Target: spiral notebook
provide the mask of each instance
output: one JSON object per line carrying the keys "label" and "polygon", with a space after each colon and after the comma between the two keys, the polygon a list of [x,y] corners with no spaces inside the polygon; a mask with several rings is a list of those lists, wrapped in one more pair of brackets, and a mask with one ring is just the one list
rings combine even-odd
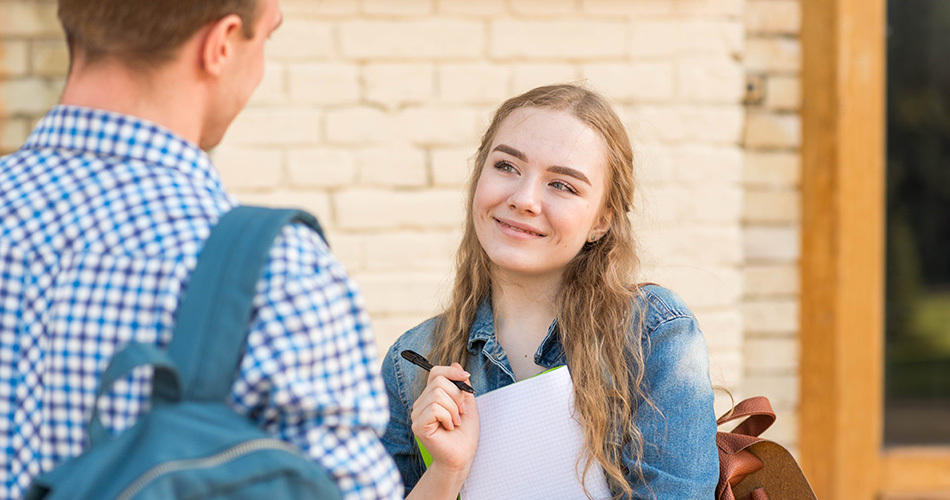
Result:
{"label": "spiral notebook", "polygon": [[[578,465],[577,459],[583,452],[583,430],[573,414],[573,389],[570,374],[566,365],[545,372],[536,376],[478,396],[477,401],[480,423],[480,435],[476,453],[469,476],[461,488],[461,500],[490,500],[523,498],[574,499],[586,498],[579,476],[583,469],[583,461]],[[587,472],[586,487],[593,499],[606,499],[611,497],[601,466],[594,463]]]}

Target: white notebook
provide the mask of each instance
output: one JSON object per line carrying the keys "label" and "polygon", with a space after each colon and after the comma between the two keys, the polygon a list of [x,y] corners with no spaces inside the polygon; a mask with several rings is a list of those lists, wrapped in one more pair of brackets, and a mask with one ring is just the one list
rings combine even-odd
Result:
{"label": "white notebook", "polygon": [[[461,500],[496,500],[538,498],[551,499],[586,499],[579,477],[583,469],[583,460],[578,467],[577,457],[582,453],[584,442],[582,428],[573,415],[573,388],[568,368],[563,366],[505,387],[478,396],[477,401],[480,423],[480,436],[471,471],[461,490]],[[595,463],[587,472],[586,488],[595,500],[611,498],[602,468]]]}

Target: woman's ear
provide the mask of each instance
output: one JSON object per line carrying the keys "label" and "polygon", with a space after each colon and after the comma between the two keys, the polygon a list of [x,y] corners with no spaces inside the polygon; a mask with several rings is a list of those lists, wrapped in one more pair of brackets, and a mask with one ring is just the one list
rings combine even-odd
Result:
{"label": "woman's ear", "polygon": [[605,210],[603,214],[599,216],[591,230],[589,241],[592,242],[596,241],[603,237],[609,230],[613,220],[613,216],[612,212]]}
{"label": "woman's ear", "polygon": [[207,29],[200,51],[202,68],[208,73],[214,76],[220,76],[223,72],[227,62],[234,54],[235,47],[232,45],[236,35],[240,37],[243,22],[238,15],[230,14],[210,24]]}

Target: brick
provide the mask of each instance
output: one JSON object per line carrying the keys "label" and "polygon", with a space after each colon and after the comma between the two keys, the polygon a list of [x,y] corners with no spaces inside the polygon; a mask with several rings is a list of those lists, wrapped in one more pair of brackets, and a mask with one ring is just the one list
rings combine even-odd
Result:
{"label": "brick", "polygon": [[746,265],[743,270],[744,274],[744,288],[746,296],[756,298],[790,296],[797,295],[800,291],[800,271],[795,263],[787,263],[785,264],[761,265]]}
{"label": "brick", "polygon": [[505,0],[480,0],[476,1],[468,0],[437,0],[437,9],[439,13],[472,15],[485,16],[495,16],[505,12]]}
{"label": "brick", "polygon": [[315,17],[338,16],[357,14],[360,7],[359,2],[352,0],[321,0],[317,1],[309,0],[281,0],[281,9],[286,18],[302,18],[311,16]]}
{"label": "brick", "polygon": [[794,73],[801,70],[801,42],[796,38],[774,38],[750,37],[746,42],[746,50],[744,63],[748,72],[771,73]]}
{"label": "brick", "polygon": [[348,233],[336,229],[325,232],[333,253],[350,275],[365,270],[365,249],[363,243],[366,238],[364,235]]}
{"label": "brick", "polygon": [[296,187],[340,188],[348,186],[356,182],[358,174],[356,155],[354,152],[342,149],[328,148],[309,148],[290,151],[288,155],[288,170],[291,184]]}
{"label": "brick", "polygon": [[337,63],[317,63],[315,64],[294,64],[289,67],[289,93],[293,103],[341,105],[354,104],[360,100],[360,90],[359,69],[356,65]]}
{"label": "brick", "polygon": [[799,366],[800,344],[797,338],[792,337],[786,338],[753,338],[747,338],[743,346],[744,355],[747,360],[754,360],[758,363],[750,363],[749,374],[754,376],[765,375],[794,375],[798,370]]}
{"label": "brick", "polygon": [[726,20],[711,21],[703,20],[686,21],[682,20],[634,20],[632,36],[629,42],[630,54],[636,57],[652,57],[671,56],[679,54],[693,56],[716,54],[730,56],[742,55],[745,38],[741,22]]}
{"label": "brick", "polygon": [[447,148],[437,148],[430,151],[431,173],[433,184],[439,186],[461,187],[467,184],[474,164],[474,158],[477,146],[473,143],[471,147]]}
{"label": "brick", "polygon": [[274,150],[266,150],[227,146],[223,146],[215,149],[213,153],[213,159],[215,166],[219,171],[226,186],[230,189],[238,190],[245,189],[267,189],[274,188],[280,185],[284,178],[284,168],[283,152]]}
{"label": "brick", "polygon": [[43,40],[32,40],[32,53],[31,64],[33,74],[37,76],[60,77],[64,77],[68,74],[69,60],[69,54],[66,44],[60,40],[53,41]]}
{"label": "brick", "polygon": [[426,231],[398,231],[379,234],[371,234],[364,237],[364,245],[366,260],[366,268],[370,270],[416,270],[429,271],[436,270],[447,274],[454,269],[454,257],[458,242],[458,235],[453,231],[430,232]]}
{"label": "brick", "polygon": [[510,7],[513,13],[523,15],[538,17],[561,14],[569,14],[575,12],[575,0],[510,0]]}
{"label": "brick", "polygon": [[362,0],[363,12],[367,14],[380,15],[423,15],[432,13],[434,8],[434,0]]}
{"label": "brick", "polygon": [[229,129],[228,136],[231,141],[246,145],[263,145],[278,146],[307,145],[320,140],[321,124],[321,113],[317,110],[301,108],[290,109],[280,108],[253,108],[242,111]]}
{"label": "brick", "polygon": [[371,314],[372,326],[374,331],[377,349],[381,359],[400,335],[432,316],[433,314],[426,313],[406,314]]}
{"label": "brick", "polygon": [[423,272],[415,271],[413,272],[366,272],[354,273],[353,277],[359,284],[365,298],[366,304],[371,316],[382,314],[395,314],[406,315],[410,314],[433,315],[439,306],[440,302],[438,292],[439,287],[443,282],[445,277],[443,273]]}
{"label": "brick", "polygon": [[676,179],[684,182],[697,184],[716,183],[738,183],[742,180],[744,156],[742,149],[737,146],[719,146],[700,144],[687,144],[675,150],[674,162],[676,171]]}
{"label": "brick", "polygon": [[280,189],[271,191],[261,192],[235,190],[233,194],[244,204],[250,204],[283,208],[298,208],[306,210],[317,217],[324,229],[328,231],[328,239],[332,242],[332,232],[334,228],[329,195],[316,191],[301,191]]}
{"label": "brick", "polygon": [[395,122],[392,116],[378,109],[367,107],[353,107],[326,111],[326,136],[329,142],[335,144],[362,145],[392,141],[396,134]]}
{"label": "brick", "polygon": [[686,16],[705,15],[727,16],[734,18],[740,17],[744,11],[746,0],[676,0],[676,10],[677,14]]}
{"label": "brick", "polygon": [[447,145],[470,144],[475,140],[478,134],[478,118],[475,112],[467,108],[443,108],[428,107],[424,108],[412,108],[404,110],[397,115],[398,128],[403,136],[414,144],[435,145]]}
{"label": "brick", "polygon": [[28,42],[21,40],[0,40],[0,78],[20,77],[25,75],[29,72]]}
{"label": "brick", "polygon": [[249,102],[249,106],[254,107],[258,107],[271,106],[285,103],[287,100],[287,80],[286,75],[287,71],[285,65],[281,63],[268,63],[265,68],[264,76],[260,84],[255,90]]}
{"label": "brick", "polygon": [[361,150],[357,156],[357,162],[360,185],[367,186],[423,187],[427,182],[427,173],[426,156],[423,150],[405,145],[393,145]]}
{"label": "brick", "polygon": [[766,225],[747,225],[744,234],[744,246],[747,262],[763,263],[794,262],[800,257],[800,231],[797,225],[770,226]]}
{"label": "brick", "polygon": [[638,190],[641,186],[658,185],[671,181],[675,178],[677,166],[676,154],[671,145],[654,142],[641,142],[638,125],[634,123],[625,124],[626,129],[632,138],[634,156],[635,180],[635,185]]}
{"label": "brick", "polygon": [[341,52],[345,57],[365,59],[371,58],[382,59],[428,59],[475,58],[483,55],[485,46],[485,31],[483,25],[478,22],[442,19],[437,21],[350,21],[339,24]]}
{"label": "brick", "polygon": [[579,78],[579,70],[574,65],[553,63],[549,64],[537,63],[519,63],[514,66],[512,72],[512,88],[509,94],[516,95],[539,86],[560,83],[576,82]]}
{"label": "brick", "polygon": [[799,33],[801,28],[801,3],[797,0],[747,0],[745,8],[744,18],[747,32],[751,34],[790,35],[795,35]]}
{"label": "brick", "polygon": [[634,122],[639,124],[638,128],[646,140],[654,140],[662,142],[700,142],[718,144],[738,144],[742,137],[745,115],[742,108],[735,106],[662,106],[646,105],[627,109]]}
{"label": "brick", "polygon": [[797,76],[791,76],[771,75],[767,77],[766,86],[766,90],[764,104],[765,108],[772,110],[791,111],[798,111],[801,107],[801,79]]}
{"label": "brick", "polygon": [[665,225],[658,228],[637,232],[636,237],[641,247],[642,258],[662,262],[666,264],[677,263],[700,265],[714,264],[719,265],[740,265],[742,261],[742,234],[738,225],[728,226],[677,226],[669,227]]}
{"label": "brick", "polygon": [[0,81],[0,117],[32,115],[42,115],[57,102],[62,88],[62,82],[52,82],[46,79],[32,78]]}
{"label": "brick", "polygon": [[365,86],[365,97],[368,101],[393,107],[411,103],[420,103],[430,101],[435,94],[435,71],[431,63],[388,63],[386,64],[373,64],[365,66],[362,73]]}
{"label": "brick", "polygon": [[801,144],[801,120],[799,115],[795,114],[759,112],[750,112],[747,116],[747,121],[744,142],[747,148],[798,148]]}
{"label": "brick", "polygon": [[[718,349],[713,347],[709,349],[709,366],[710,379],[714,387],[714,396],[722,401],[716,401],[716,414],[720,415],[726,412],[731,407],[728,395],[724,393],[724,388],[731,388],[740,387],[744,376],[744,369],[741,349]],[[720,408],[720,403],[725,406]]]}
{"label": "brick", "polygon": [[726,351],[731,350],[741,350],[743,342],[743,318],[736,309],[731,308],[719,308],[710,310],[700,309],[694,309],[693,312],[702,331],[710,350]]}
{"label": "brick", "polygon": [[577,58],[598,59],[622,57],[626,54],[625,45],[627,38],[627,23],[612,21],[564,21],[560,20],[546,21],[526,21],[506,19],[492,22],[490,29],[490,54],[497,58],[537,58],[554,59]]}
{"label": "brick", "polygon": [[507,98],[511,77],[511,72],[510,68],[483,63],[444,64],[439,69],[439,94],[442,100],[449,103],[496,104]]}
{"label": "brick", "polygon": [[746,332],[752,332],[764,334],[790,334],[798,331],[799,325],[799,309],[798,302],[794,300],[777,300],[763,299],[761,300],[746,300],[742,306],[742,312],[745,322]]}
{"label": "brick", "polygon": [[44,37],[62,37],[62,31],[56,16],[56,3],[51,3],[31,1],[27,2],[8,2],[2,2],[3,14],[0,18],[0,38],[33,37],[37,38]]}
{"label": "brick", "polygon": [[637,0],[632,2],[628,0],[582,0],[581,5],[582,11],[590,14],[620,16],[638,17],[647,16],[664,16],[673,14],[675,5],[673,0]]}
{"label": "brick", "polygon": [[801,218],[801,205],[799,191],[785,190],[768,190],[753,189],[745,191],[745,199],[743,221],[751,223],[798,223]]}
{"label": "brick", "polygon": [[[797,377],[790,375],[778,375],[764,376],[747,377],[744,382],[744,392],[750,395],[760,395],[768,397],[773,408],[777,410],[789,410],[795,408],[799,402],[798,382]],[[772,435],[767,432],[767,436]],[[777,429],[772,429],[773,432]]]}
{"label": "brick", "polygon": [[741,103],[745,92],[745,71],[741,63],[734,59],[726,57],[706,57],[702,58],[683,58],[677,64],[677,81],[679,93],[683,100],[690,102],[736,104]]}
{"label": "brick", "polygon": [[[25,119],[8,119],[0,119],[0,155],[4,155],[10,153],[19,149],[26,140],[30,132],[29,120]],[[0,115],[2,115],[2,107],[3,103],[0,100]]]}
{"label": "brick", "polygon": [[765,187],[783,187],[798,186],[800,182],[800,156],[795,152],[769,151],[746,151],[743,174],[743,181],[746,186]]}
{"label": "brick", "polygon": [[693,188],[675,185],[659,187],[647,187],[641,190],[643,202],[649,211],[654,214],[657,221],[675,222],[731,224],[738,220],[742,211],[742,190],[737,187],[726,185],[708,185],[702,188]]}
{"label": "brick", "polygon": [[334,204],[341,228],[358,230],[367,229],[420,229],[424,230],[443,229],[454,229],[460,226],[463,215],[463,195],[459,191],[442,189],[392,191],[380,189],[348,189],[335,194]]}
{"label": "brick", "polygon": [[315,60],[327,59],[333,56],[337,51],[334,33],[334,25],[324,22],[292,17],[288,16],[269,42],[267,48],[268,58],[274,61],[306,61],[311,62]]}
{"label": "brick", "polygon": [[605,63],[585,65],[582,69],[584,78],[590,81],[591,85],[614,101],[633,102],[663,102],[672,99],[675,87],[674,66],[671,62],[647,62],[643,63]]}
{"label": "brick", "polygon": [[710,307],[718,307],[733,306],[738,303],[741,296],[741,274],[735,268],[709,265],[704,266],[700,269],[694,266],[672,265],[668,263],[644,270],[644,281],[654,282],[669,288],[681,296],[689,307],[695,309]]}

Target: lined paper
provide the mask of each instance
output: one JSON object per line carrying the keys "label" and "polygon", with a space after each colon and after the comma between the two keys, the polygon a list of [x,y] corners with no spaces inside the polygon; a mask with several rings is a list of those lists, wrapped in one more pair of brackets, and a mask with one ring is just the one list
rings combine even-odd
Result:
{"label": "lined paper", "polygon": [[[462,500],[496,500],[534,498],[555,499],[584,499],[585,495],[579,477],[583,464],[578,468],[577,459],[583,451],[583,430],[573,415],[573,389],[568,368],[563,366],[477,397],[480,426],[480,437],[470,473],[461,490]],[[595,464],[588,471],[586,484],[588,491],[595,500],[611,498],[602,468]]]}

